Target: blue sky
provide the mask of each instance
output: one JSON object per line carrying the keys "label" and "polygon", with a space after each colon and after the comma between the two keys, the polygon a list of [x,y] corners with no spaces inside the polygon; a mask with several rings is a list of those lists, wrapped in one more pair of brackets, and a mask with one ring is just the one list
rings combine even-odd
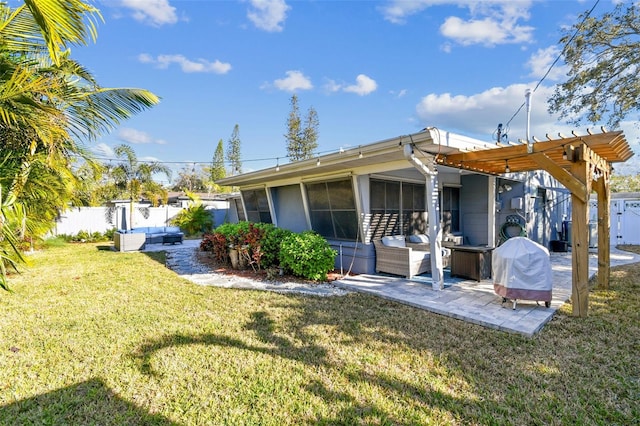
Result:
{"label": "blue sky", "polygon": [[[132,144],[140,159],[167,162],[174,170],[210,162],[219,139],[226,145],[235,125],[239,124],[243,171],[259,169],[286,162],[286,124],[292,94],[297,94],[302,118],[310,106],[319,114],[319,153],[328,153],[410,133],[431,126],[491,142],[498,123],[507,124],[524,100],[525,89],[535,87],[560,52],[561,29],[575,23],[579,14],[591,8],[596,1],[447,1],[310,1],[250,0],[230,1],[110,0],[96,3],[106,21],[99,25],[97,42],[87,47],[73,47],[72,56],[90,69],[104,87],[138,87],[150,90],[162,98],[161,104],[122,124],[117,130],[92,145],[100,157],[113,158],[112,147],[122,143]],[[562,80],[566,69],[559,62],[532,96],[531,134],[543,139],[546,133],[586,133],[587,124],[580,128],[562,123],[547,113],[546,101],[556,83]],[[526,116],[523,109],[508,125],[510,140],[525,138]],[[634,150],[638,147],[639,130],[630,120],[621,126]],[[601,0],[593,14],[599,15],[613,8],[611,0]],[[637,171],[635,155],[624,171]],[[638,121],[636,112],[628,118]]]}

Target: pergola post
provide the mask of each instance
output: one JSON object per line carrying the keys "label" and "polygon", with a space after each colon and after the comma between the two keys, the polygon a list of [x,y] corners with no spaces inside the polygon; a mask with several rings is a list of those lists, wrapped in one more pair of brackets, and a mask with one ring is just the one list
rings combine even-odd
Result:
{"label": "pergola post", "polygon": [[597,200],[598,216],[597,220],[598,248],[598,272],[597,277],[599,289],[608,289],[610,281],[610,184],[610,166],[607,170],[601,171],[601,175],[594,183],[594,188],[597,194]]}
{"label": "pergola post", "polygon": [[591,191],[591,164],[589,160],[588,149],[585,145],[581,145],[569,154],[574,157],[570,169],[572,176],[585,186],[585,196],[572,192],[572,270],[572,311],[574,316],[586,317],[588,312],[588,299],[589,291],[588,287],[589,275],[588,242],[589,232],[589,200],[588,195]]}

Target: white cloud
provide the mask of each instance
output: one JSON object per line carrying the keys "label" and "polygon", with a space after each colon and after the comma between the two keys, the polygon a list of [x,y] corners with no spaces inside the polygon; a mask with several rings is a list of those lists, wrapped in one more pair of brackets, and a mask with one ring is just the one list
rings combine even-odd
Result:
{"label": "white cloud", "polygon": [[155,58],[148,54],[144,53],[138,56],[138,60],[142,63],[150,63],[154,64],[159,68],[164,69],[168,68],[171,64],[178,64],[183,72],[188,73],[208,73],[225,74],[231,70],[232,66],[228,63],[224,63],[218,60],[211,62],[204,59],[191,60],[179,54],[167,55],[159,55]]}
{"label": "white cloud", "polygon": [[405,0],[393,0],[388,2],[388,4],[380,9],[385,19],[392,23],[399,24],[405,23],[408,16],[418,13],[433,5],[446,3],[446,1],[442,2],[426,0],[407,1]]}
{"label": "white cloud", "polygon": [[[416,112],[422,127],[434,126],[490,141],[495,130],[499,123],[503,123],[510,140],[515,141],[526,138],[526,112],[524,108],[508,123],[525,100],[524,95],[526,89],[535,87],[535,82],[529,85],[521,84],[514,84],[507,87],[495,87],[471,96],[445,94],[430,94],[424,97],[416,107]],[[558,117],[550,115],[547,111],[547,99],[553,92],[553,87],[541,85],[532,96],[531,106],[530,135],[543,140],[548,132],[553,139],[559,132],[568,135],[574,127],[558,121]],[[580,133],[579,129],[574,129]]]}
{"label": "white cloud", "polygon": [[340,84],[333,80],[329,80],[324,86],[325,90],[331,93],[341,91],[349,93],[355,93],[361,96],[367,95],[377,90],[377,85],[376,81],[367,76],[363,74],[359,74],[356,78],[355,84],[349,85]]}
{"label": "white cloud", "polygon": [[442,35],[455,41],[462,45],[467,46],[477,44],[481,44],[487,46],[494,46],[500,44],[529,42],[532,38],[533,31],[533,27],[514,25],[512,23],[504,21],[498,21],[491,17],[487,17],[480,20],[475,19],[467,20],[463,20],[457,17],[448,17],[440,28]]}
{"label": "white cloud", "polygon": [[148,133],[138,130],[130,128],[120,128],[118,134],[118,138],[123,141],[127,143],[134,144],[166,144],[166,141],[159,139],[155,139],[151,137]]}
{"label": "white cloud", "polygon": [[376,81],[367,76],[363,74],[361,74],[356,77],[356,84],[347,86],[344,89],[345,92],[355,93],[361,96],[367,95],[373,92],[377,89],[377,85]]}
{"label": "white cloud", "polygon": [[340,91],[342,87],[343,86],[333,80],[329,79],[325,85],[324,84],[324,89],[328,92],[330,93],[334,93]]}
{"label": "white cloud", "polygon": [[[543,77],[551,65],[560,54],[560,49],[556,46],[551,46],[545,49],[540,49],[532,55],[527,63],[527,65],[531,70],[530,76],[538,79]],[[558,61],[551,70],[546,78],[555,81],[563,80],[570,69],[561,61]]]}
{"label": "white cloud", "polygon": [[[453,5],[465,8],[469,11],[470,18],[466,19],[456,16],[451,16],[445,19],[440,28],[442,35],[463,45],[481,44],[488,46],[493,46],[499,44],[531,42],[533,35],[533,27],[518,24],[522,20],[528,20],[531,1],[525,0],[520,1],[506,0],[487,0],[483,1],[473,0],[422,0],[409,2],[405,0],[394,0],[381,10],[385,19],[393,23],[403,24],[410,15],[417,14],[430,7],[445,5]],[[450,51],[450,45],[445,45],[444,51]]]}
{"label": "white cloud", "polygon": [[94,148],[93,146],[92,151],[98,156],[108,158],[114,158],[115,154],[112,148],[108,145],[104,143],[98,143]]}
{"label": "white cloud", "polygon": [[249,0],[252,7],[247,13],[247,17],[252,21],[257,28],[270,32],[279,32],[283,30],[283,24],[286,18],[287,11],[291,8],[289,7],[284,0]]}
{"label": "white cloud", "polygon": [[407,89],[402,89],[398,91],[391,90],[393,91],[388,92],[392,95],[397,98],[401,98],[407,95],[408,92]]}
{"label": "white cloud", "polygon": [[295,92],[297,90],[308,90],[313,88],[313,86],[310,79],[301,72],[296,70],[291,70],[286,72],[286,77],[282,79],[277,79],[273,82],[273,86],[280,90],[291,92]]}
{"label": "white cloud", "polygon": [[155,26],[161,26],[167,24],[173,24],[177,22],[178,18],[176,12],[176,8],[170,5],[168,0],[120,0],[119,5],[125,8],[132,10],[132,15],[135,20]]}

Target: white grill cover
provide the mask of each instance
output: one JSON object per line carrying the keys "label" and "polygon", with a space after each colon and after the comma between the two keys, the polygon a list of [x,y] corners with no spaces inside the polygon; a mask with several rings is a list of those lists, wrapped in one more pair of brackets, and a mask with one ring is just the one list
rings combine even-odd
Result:
{"label": "white grill cover", "polygon": [[492,252],[492,274],[494,281],[494,290],[498,295],[511,299],[517,299],[543,301],[552,301],[552,272],[549,253],[545,247],[525,237],[512,237]]}

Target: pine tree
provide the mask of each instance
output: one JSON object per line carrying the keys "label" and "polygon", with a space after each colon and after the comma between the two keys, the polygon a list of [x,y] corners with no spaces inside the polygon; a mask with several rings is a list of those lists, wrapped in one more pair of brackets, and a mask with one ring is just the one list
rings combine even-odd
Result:
{"label": "pine tree", "polygon": [[228,141],[227,150],[227,159],[230,164],[231,170],[231,174],[233,175],[241,173],[242,168],[241,157],[241,143],[239,135],[239,126],[237,123],[234,127],[231,137]]}
{"label": "pine tree", "polygon": [[218,143],[212,160],[212,164],[210,172],[210,178],[212,182],[214,182],[227,176],[224,163],[224,154],[223,141],[221,138]]}
{"label": "pine tree", "polygon": [[295,161],[303,159],[301,155],[301,120],[299,114],[298,100],[297,95],[293,94],[290,102],[291,106],[291,110],[287,122],[287,127],[288,131],[285,137],[287,141],[287,153],[290,160]]}
{"label": "pine tree", "polygon": [[291,161],[297,161],[312,158],[317,147],[318,128],[319,122],[317,113],[313,107],[309,108],[304,124],[306,125],[302,129],[302,122],[299,115],[298,99],[295,93],[291,99],[291,110],[287,122],[287,127],[288,131],[285,136],[287,143],[287,152],[288,156]]}
{"label": "pine tree", "polygon": [[303,131],[304,139],[304,150],[306,154],[306,158],[311,158],[314,154],[314,153],[317,148],[318,130],[319,123],[317,111],[311,106],[308,111],[307,116],[305,122],[305,127]]}

